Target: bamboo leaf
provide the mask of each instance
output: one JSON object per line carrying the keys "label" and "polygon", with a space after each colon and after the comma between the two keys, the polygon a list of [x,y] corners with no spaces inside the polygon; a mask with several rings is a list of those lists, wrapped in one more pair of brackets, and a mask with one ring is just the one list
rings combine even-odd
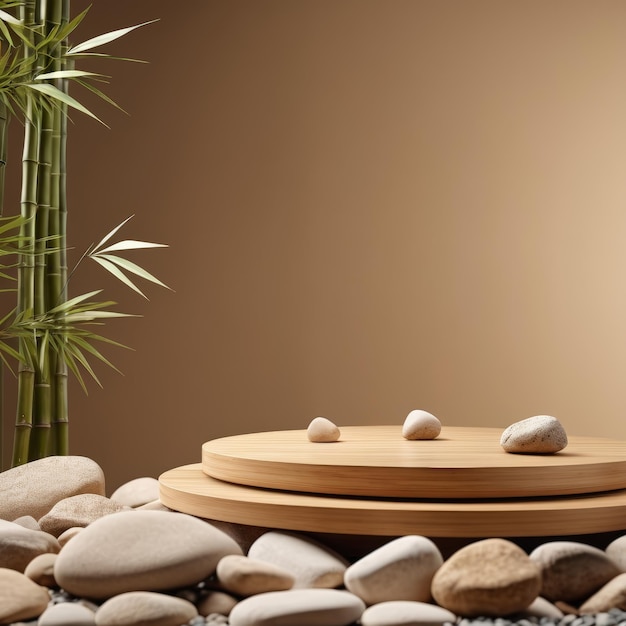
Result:
{"label": "bamboo leaf", "polygon": [[55,100],[68,105],[91,117],[105,126],[109,127],[94,114],[72,97],[52,85],[44,83],[43,84],[29,83],[25,87],[38,91],[46,95]]}
{"label": "bamboo leaf", "polygon": [[131,215],[114,228],[107,234],[103,238],[96,246],[94,246],[91,253],[98,251],[100,247],[116,234],[124,225],[134,217],[134,215]]}
{"label": "bamboo leaf", "polygon": [[[114,370],[121,374],[122,372],[111,362],[98,350],[90,343],[84,339],[80,337],[75,337],[75,342],[85,350],[91,354],[97,359],[105,364]],[[99,339],[99,336],[93,336],[92,339]]]}
{"label": "bamboo leaf", "polygon": [[146,25],[153,23],[158,20],[152,20],[137,25],[116,30],[105,33],[80,43],[68,50],[68,54],[77,54],[104,45],[124,36],[134,30]]}
{"label": "bamboo leaf", "polygon": [[96,254],[98,254],[116,251],[121,251],[142,249],[157,248],[168,247],[167,244],[163,244],[148,242],[133,240],[124,240],[115,243],[105,248],[98,250]]}
{"label": "bamboo leaf", "polygon": [[169,289],[169,287],[149,272],[138,265],[122,257],[99,253],[98,258],[104,258],[119,266],[122,269],[132,273],[155,284]]}
{"label": "bamboo leaf", "polygon": [[49,310],[49,314],[53,315],[59,313],[64,313],[76,305],[100,293],[103,290],[95,290],[75,297]]}
{"label": "bamboo leaf", "polygon": [[65,363],[72,372],[78,381],[85,394],[89,394],[84,380],[77,362],[78,360],[90,374],[95,382],[101,387],[102,386],[98,378],[82,355],[78,349],[70,345],[66,345],[62,353],[61,354]]}
{"label": "bamboo leaf", "polygon": [[15,26],[21,26],[23,25],[21,21],[5,11],[0,9],[0,20],[7,23],[11,24]]}
{"label": "bamboo leaf", "polygon": [[14,43],[9,30],[6,25],[2,19],[0,19],[0,33],[6,41],[11,49],[12,48],[14,47]]}
{"label": "bamboo leaf", "polygon": [[105,269],[123,283],[132,289],[146,299],[148,299],[142,291],[113,263],[106,259],[104,259],[98,256],[92,256],[93,260],[97,262]]}
{"label": "bamboo leaf", "polygon": [[75,78],[89,76],[103,76],[103,75],[91,72],[80,70],[73,70],[60,70],[41,74],[35,77],[35,80],[47,80],[65,78]]}
{"label": "bamboo leaf", "polygon": [[113,100],[102,91],[89,82],[78,79],[77,78],[76,82],[86,89],[90,91],[100,98],[120,111],[126,114],[128,113]]}
{"label": "bamboo leaf", "polygon": [[88,52],[84,53],[80,53],[72,55],[72,59],[77,58],[104,58],[112,60],[145,64],[149,63],[146,60],[123,57],[114,56],[109,54],[99,53],[93,53]]}
{"label": "bamboo leaf", "polygon": [[58,34],[58,38],[61,40],[65,40],[80,24],[86,16],[90,8],[88,7],[79,14],[68,23],[61,28]]}
{"label": "bamboo leaf", "polygon": [[69,324],[74,323],[89,322],[98,319],[108,319],[128,317],[138,317],[135,315],[109,311],[85,311],[87,312],[73,313],[69,313],[64,317],[64,321]]}

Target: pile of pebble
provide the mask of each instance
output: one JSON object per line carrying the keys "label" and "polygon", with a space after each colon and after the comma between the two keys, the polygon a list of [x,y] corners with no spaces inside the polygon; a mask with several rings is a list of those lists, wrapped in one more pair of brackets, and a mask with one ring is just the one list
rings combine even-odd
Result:
{"label": "pile of pebble", "polygon": [[545,541],[528,553],[514,542],[499,538],[483,539],[461,547],[444,559],[435,541],[416,535],[395,538],[354,561],[304,535],[268,530],[244,541],[224,525],[166,509],[158,500],[158,482],[153,478],[137,478],[106,497],[103,471],[94,461],[83,457],[48,457],[0,474],[0,624],[51,626],[197,626],[225,624],[232,626],[351,626],[394,626],[452,624],[463,626],[553,625],[558,626],[626,626],[626,535],[614,539],[605,549],[574,541]]}

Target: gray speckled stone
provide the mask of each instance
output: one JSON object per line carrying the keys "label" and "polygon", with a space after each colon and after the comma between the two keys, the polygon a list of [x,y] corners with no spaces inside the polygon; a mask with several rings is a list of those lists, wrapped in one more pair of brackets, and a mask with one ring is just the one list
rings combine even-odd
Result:
{"label": "gray speckled stone", "polygon": [[528,454],[552,454],[564,449],[568,443],[567,435],[562,425],[555,417],[544,415],[537,415],[512,424],[503,431],[500,442],[505,452]]}

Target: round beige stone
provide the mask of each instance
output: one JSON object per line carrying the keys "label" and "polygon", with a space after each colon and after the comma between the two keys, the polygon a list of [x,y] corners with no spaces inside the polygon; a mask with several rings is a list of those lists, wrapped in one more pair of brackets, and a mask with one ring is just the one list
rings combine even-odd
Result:
{"label": "round beige stone", "polygon": [[500,443],[505,452],[527,454],[552,454],[564,449],[568,443],[567,435],[561,423],[555,417],[546,415],[537,415],[512,424],[503,431]]}
{"label": "round beige stone", "polygon": [[0,568],[0,624],[8,624],[22,620],[37,618],[46,608],[50,598],[47,589],[37,584],[23,574],[12,569]]}
{"label": "round beige stone", "polygon": [[312,420],[307,429],[307,436],[310,441],[316,443],[330,443],[338,441],[340,438],[340,429],[331,421],[323,417],[317,417]]}
{"label": "round beige stone", "polygon": [[131,510],[102,517],[85,528],[62,548],[55,564],[55,578],[62,588],[79,597],[102,599],[130,591],[159,591],[191,586],[213,575],[220,558],[230,554],[241,554],[241,549],[231,538],[208,523],[189,515],[171,512]]}
{"label": "round beige stone", "polygon": [[99,465],[89,458],[77,456],[50,456],[15,467],[0,473],[0,519],[11,520],[27,515],[31,516],[37,520],[44,515],[61,499],[81,493],[93,493],[105,496],[105,476]]}
{"label": "round beige stone", "polygon": [[621,571],[605,552],[593,546],[581,542],[569,541],[551,541],[540,545],[531,552],[530,557],[541,568],[542,582],[541,596],[553,602],[558,601],[576,604],[588,598],[613,578],[619,575]]}
{"label": "round beige stone", "polygon": [[160,493],[158,480],[152,477],[140,477],[127,482],[118,487],[111,495],[111,500],[125,506],[135,508],[159,500]]}
{"label": "round beige stone", "polygon": [[229,626],[293,625],[322,626],[348,625],[358,620],[365,609],[364,603],[357,597],[347,591],[331,589],[299,589],[260,594],[244,599],[235,606],[229,616]]}
{"label": "round beige stone", "polygon": [[502,539],[487,539],[466,545],[448,558],[435,574],[432,583],[432,593],[437,604],[458,615],[467,616],[502,616],[525,610],[538,596],[541,589],[541,572],[539,566],[520,548],[512,542]]}
{"label": "round beige stone", "polygon": [[238,555],[229,555],[222,558],[218,563],[216,571],[218,581],[223,589],[237,595],[246,596],[272,591],[278,591],[290,589],[295,581],[294,576],[287,571],[273,564]]}
{"label": "round beige stone", "polygon": [[402,435],[405,439],[412,440],[428,440],[437,438],[441,432],[442,426],[440,420],[429,412],[422,410],[412,410],[405,419],[402,429]]}
{"label": "round beige stone", "polygon": [[196,608],[191,602],[184,599],[158,593],[137,591],[119,594],[104,602],[96,612],[96,626],[103,626],[181,626],[198,615]]}
{"label": "round beige stone", "polygon": [[50,553],[46,553],[37,556],[29,562],[24,571],[26,576],[38,584],[50,588],[57,587],[56,581],[54,577],[54,564],[57,558],[57,554]]}
{"label": "round beige stone", "polygon": [[57,537],[70,528],[87,526],[94,521],[106,515],[124,510],[124,506],[104,496],[97,494],[78,494],[61,500],[55,504],[49,512],[39,520],[39,524],[43,530]]}
{"label": "round beige stone", "polygon": [[4,520],[0,520],[0,567],[13,569],[22,573],[30,561],[38,555],[48,553],[58,553],[61,547],[55,537],[45,532],[36,530],[30,530],[18,524]]}

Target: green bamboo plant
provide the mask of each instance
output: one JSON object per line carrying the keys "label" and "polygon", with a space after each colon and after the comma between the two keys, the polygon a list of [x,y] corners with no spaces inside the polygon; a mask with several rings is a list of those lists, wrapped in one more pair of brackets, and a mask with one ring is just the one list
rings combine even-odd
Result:
{"label": "green bamboo plant", "polygon": [[[11,118],[19,118],[24,128],[20,209],[18,217],[0,218],[0,257],[8,256],[15,261],[0,264],[0,278],[16,281],[16,306],[0,323],[0,359],[6,367],[17,361],[17,401],[12,466],[52,454],[68,454],[68,373],[73,373],[86,391],[83,371],[99,382],[90,361],[95,360],[114,367],[96,346],[98,342],[120,345],[94,332],[93,325],[128,315],[111,309],[115,302],[97,300],[100,289],[72,297],[68,295],[67,239],[66,146],[68,109],[73,109],[100,121],[92,112],[69,94],[69,83],[78,84],[117,107],[94,83],[105,80],[104,76],[75,68],[76,62],[93,56],[118,58],[92,51],[123,36],[144,24],[113,31],[72,46],[69,39],[86,16],[87,10],[70,20],[69,0],[0,0],[0,209],[4,198],[4,175],[7,158],[7,127]],[[129,217],[83,255],[83,259],[93,260],[139,294],[144,295],[135,283],[136,276],[165,287],[157,278],[120,254],[129,250],[164,247],[160,244],[133,240],[109,242],[127,222]]]}

